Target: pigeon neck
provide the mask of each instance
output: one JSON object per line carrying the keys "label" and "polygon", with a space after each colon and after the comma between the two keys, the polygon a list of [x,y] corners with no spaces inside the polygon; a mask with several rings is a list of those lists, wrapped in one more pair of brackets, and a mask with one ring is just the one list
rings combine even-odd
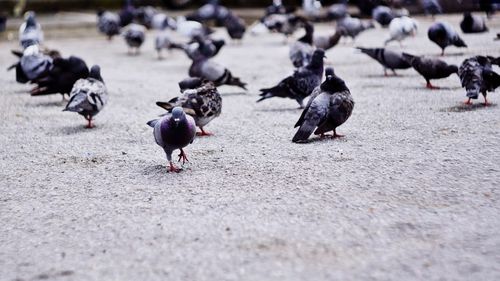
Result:
{"label": "pigeon neck", "polygon": [[333,92],[337,92],[349,90],[343,80],[336,76],[330,76],[328,77],[327,77],[326,81],[321,84],[321,90],[326,91]]}

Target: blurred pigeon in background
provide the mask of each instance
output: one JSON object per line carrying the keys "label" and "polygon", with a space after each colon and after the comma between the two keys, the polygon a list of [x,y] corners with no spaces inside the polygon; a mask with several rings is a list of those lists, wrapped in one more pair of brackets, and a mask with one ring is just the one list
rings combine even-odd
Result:
{"label": "blurred pigeon in background", "polygon": [[387,69],[389,69],[396,75],[395,69],[406,69],[411,68],[410,63],[406,60],[401,52],[397,52],[382,48],[367,48],[357,47],[361,52],[369,56],[374,59],[382,65],[384,69],[384,75],[387,76]]}
{"label": "blurred pigeon in background", "polygon": [[339,4],[334,4],[327,8],[327,19],[332,20],[338,20],[343,18],[349,15],[347,7],[347,5],[343,3],[337,3]]}
{"label": "blurred pigeon in background", "polygon": [[480,33],[488,31],[485,20],[483,17],[477,15],[473,15],[469,12],[465,12],[463,16],[463,19],[460,24],[460,27],[463,33]]}
{"label": "blurred pigeon in background", "polygon": [[341,38],[341,37],[347,35],[346,31],[342,28],[337,28],[337,29],[334,34],[330,35],[331,36],[314,35],[313,40],[313,45],[317,48],[318,48],[322,49],[326,51],[332,48],[337,45]]}
{"label": "blurred pigeon in background", "polygon": [[122,33],[126,42],[127,46],[129,47],[129,51],[128,49],[129,54],[135,50],[135,54],[139,53],[140,46],[141,47],[145,40],[146,28],[143,26],[138,24],[132,23],[125,27],[123,33]]}
{"label": "blurred pigeon in background", "polygon": [[120,18],[118,14],[106,11],[99,11],[97,14],[98,18],[97,23],[97,25],[99,32],[107,36],[109,40],[111,40],[113,36],[120,34],[121,25],[120,24]]}
{"label": "blurred pigeon in background", "polygon": [[8,70],[15,68],[16,70],[16,82],[22,83],[33,82],[40,78],[44,76],[49,72],[52,67],[53,63],[53,56],[54,57],[58,56],[58,52],[54,52],[52,57],[48,54],[41,52],[38,45],[30,45],[21,53],[13,50],[13,54],[19,57],[19,61],[8,68]]}
{"label": "blurred pigeon in background", "polygon": [[180,150],[179,161],[183,160],[183,164],[188,161],[187,156],[183,149],[185,147],[193,142],[196,134],[196,127],[194,119],[190,116],[185,114],[181,107],[174,107],[172,112],[158,119],[152,120],[147,123],[150,127],[153,127],[153,133],[156,143],[163,148],[169,162],[169,172],[180,172],[180,169],[175,166],[172,161],[172,155],[173,151],[178,149]]}
{"label": "blurred pigeon in background", "polygon": [[428,38],[442,49],[441,55],[444,55],[444,51],[446,47],[452,45],[458,47],[468,47],[465,43],[460,37],[454,28],[449,23],[445,22],[435,22],[429,27],[428,32]]}
{"label": "blurred pigeon in background", "polygon": [[385,42],[385,46],[392,41],[399,41],[402,45],[401,41],[410,36],[415,36],[417,32],[418,26],[417,22],[412,18],[405,16],[403,16],[398,18],[394,18],[389,25],[389,29],[390,37]]}
{"label": "blurred pigeon in background", "polygon": [[421,4],[425,14],[427,15],[431,15],[434,19],[434,17],[436,14],[441,14],[443,13],[439,0],[421,0]]}
{"label": "blurred pigeon in background", "polygon": [[201,56],[193,61],[191,66],[189,70],[189,77],[197,77],[211,81],[217,86],[226,85],[230,85],[239,87],[246,90],[246,83],[242,82],[238,77],[233,76],[230,70],[206,57]]}
{"label": "blurred pigeon in background", "polygon": [[19,38],[20,44],[24,49],[31,45],[39,45],[43,43],[44,35],[40,24],[36,20],[36,16],[34,12],[30,11],[25,13],[25,22],[20,26],[19,33]]}
{"label": "blurred pigeon in background", "polygon": [[107,89],[101,76],[100,67],[97,65],[92,66],[88,77],[84,79],[80,79],[75,82],[70,93],[70,98],[67,105],[63,111],[75,112],[83,116],[88,122],[86,128],[92,128],[93,126],[92,121],[93,117],[99,113],[106,104],[108,99],[108,94]]}
{"label": "blurred pigeon in background", "polygon": [[314,28],[311,23],[306,23],[305,27],[305,31],[306,31],[305,35],[290,45],[289,52],[289,57],[293,65],[297,68],[308,64],[311,59],[313,53],[315,49],[313,45],[313,38]]}
{"label": "blurred pigeon in background", "polygon": [[372,21],[365,21],[358,19],[360,18],[355,18],[348,16],[345,17],[345,18],[338,20],[337,24],[337,28],[343,28],[348,36],[352,38],[353,40],[362,32],[368,29],[370,29],[374,28],[374,25]]}
{"label": "blurred pigeon in background", "polygon": [[373,20],[377,21],[382,27],[387,27],[390,23],[395,17],[394,13],[393,13],[392,9],[386,6],[377,6],[372,12],[372,16]]}
{"label": "blurred pigeon in background", "polygon": [[306,142],[312,133],[323,136],[326,133],[333,131],[332,138],[341,137],[343,136],[336,133],[336,128],[344,123],[351,116],[354,105],[354,101],[348,88],[342,79],[335,75],[333,68],[327,68],[325,72],[326,80],[319,86],[315,89],[308,103],[294,127],[300,127],[292,139],[293,142]]}

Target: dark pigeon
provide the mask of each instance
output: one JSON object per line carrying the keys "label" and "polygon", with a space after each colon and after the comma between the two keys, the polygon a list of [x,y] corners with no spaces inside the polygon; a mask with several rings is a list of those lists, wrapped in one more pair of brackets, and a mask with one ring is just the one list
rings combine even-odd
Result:
{"label": "dark pigeon", "polygon": [[261,89],[261,97],[257,102],[273,97],[290,98],[296,100],[302,109],[303,105],[303,100],[321,83],[323,72],[324,51],[320,49],[315,50],[310,63],[296,70],[293,75],[289,76],[281,81],[279,84],[271,88]]}
{"label": "dark pigeon", "polygon": [[384,68],[384,75],[387,76],[387,69],[389,69],[396,75],[395,69],[406,69],[411,68],[410,64],[403,56],[401,52],[392,51],[388,49],[380,48],[367,48],[357,47],[361,52],[369,56],[379,62]]}
{"label": "dark pigeon", "polygon": [[482,16],[473,15],[469,12],[465,12],[463,18],[463,19],[460,24],[460,27],[463,33],[478,33],[487,32],[488,30],[485,20]]}
{"label": "dark pigeon", "polygon": [[80,58],[71,55],[69,58],[55,58],[53,61],[53,66],[50,70],[47,75],[33,82],[38,85],[30,91],[32,96],[36,96],[54,94],[58,93],[62,95],[69,94],[72,89],[74,84],[77,80],[87,78],[89,74],[89,70],[85,62]]}
{"label": "dark pigeon", "polygon": [[190,116],[185,114],[181,107],[175,107],[170,114],[168,114],[159,119],[152,120],[147,123],[149,126],[153,127],[153,133],[157,144],[162,147],[166,154],[169,165],[169,172],[178,172],[181,170],[174,165],[172,161],[172,155],[173,151],[179,149],[180,151],[179,162],[182,158],[183,164],[188,161],[187,156],[183,149],[185,147],[193,142],[196,134],[196,127],[194,119]]}
{"label": "dark pigeon", "polygon": [[99,113],[106,104],[108,99],[108,93],[100,72],[100,68],[97,64],[91,67],[89,76],[85,79],[80,79],[75,82],[71,91],[68,103],[63,111],[75,112],[83,116],[88,122],[86,128],[92,128],[93,126],[92,121],[93,117]]}
{"label": "dark pigeon", "polygon": [[360,18],[355,18],[348,16],[346,16],[346,17],[340,20],[338,20],[337,25],[338,28],[342,28],[346,31],[347,35],[348,36],[352,38],[353,40],[362,32],[366,30],[374,28],[374,25],[372,21],[365,21],[358,19]]}
{"label": "dark pigeon", "polygon": [[172,99],[168,102],[157,102],[156,104],[170,112],[176,107],[182,107],[185,113],[193,117],[197,126],[199,127],[202,132],[197,135],[204,136],[212,135],[205,131],[204,127],[215,118],[221,114],[222,104],[222,99],[213,82],[200,79],[201,78],[188,78],[178,83],[182,93],[183,94]]}
{"label": "dark pigeon", "polygon": [[197,77],[208,80],[214,82],[215,86],[228,85],[237,86],[245,90],[246,90],[246,83],[242,82],[238,77],[233,76],[230,70],[206,57],[201,56],[198,58],[194,59],[192,64],[189,70],[189,77]]}
{"label": "dark pigeon", "polygon": [[267,17],[266,18],[263,23],[270,31],[280,33],[286,36],[287,39],[290,36],[301,27],[305,26],[307,20],[303,17],[292,14],[274,14]]}
{"label": "dark pigeon", "polygon": [[6,28],[7,18],[6,16],[2,15],[0,15],[0,32],[4,32]]}
{"label": "dark pigeon", "polygon": [[437,44],[442,50],[441,55],[444,55],[445,48],[452,45],[458,47],[468,47],[465,43],[454,29],[449,23],[445,22],[436,22],[430,26],[428,32],[428,38],[433,42]]}
{"label": "dark pigeon", "polygon": [[442,8],[439,2],[439,0],[422,0],[422,7],[426,15],[431,15],[434,19],[434,15],[443,13]]}
{"label": "dark pigeon", "polygon": [[145,39],[146,28],[144,26],[137,24],[132,23],[125,27],[125,31],[123,33],[124,38],[128,47],[129,47],[129,53],[131,52],[130,51],[135,49],[135,54],[139,54],[139,49],[142,45],[144,43]]}
{"label": "dark pigeon", "polygon": [[327,10],[327,19],[332,20],[338,20],[343,18],[349,15],[348,12],[347,5],[343,3],[337,3],[339,4],[334,4],[330,6]]}
{"label": "dark pigeon", "polygon": [[436,58],[430,57],[421,57],[403,53],[403,55],[408,61],[416,71],[424,77],[426,81],[426,87],[430,89],[439,89],[439,87],[433,86],[430,82],[431,79],[440,79],[448,77],[453,74],[458,72],[458,67],[455,65],[449,65],[445,62]]}
{"label": "dark pigeon", "polygon": [[393,12],[390,7],[384,6],[377,6],[372,12],[372,16],[373,20],[377,21],[382,27],[387,27],[395,16]]}
{"label": "dark pigeon", "polygon": [[289,53],[289,57],[293,64],[295,68],[301,67],[305,65],[310,61],[315,48],[313,45],[313,38],[314,28],[312,24],[306,22],[305,31],[306,31],[305,35],[290,45]]}
{"label": "dark pigeon", "polygon": [[111,40],[113,36],[120,34],[120,30],[121,28],[120,23],[120,19],[119,15],[111,12],[105,11],[99,11],[97,14],[98,18],[97,23],[97,25],[99,32],[107,36],[109,40]]}
{"label": "dark pigeon", "polygon": [[230,37],[234,40],[241,40],[245,34],[246,28],[244,20],[233,13],[231,11],[225,18],[223,22],[224,26],[225,26]]}
{"label": "dark pigeon", "polygon": [[336,128],[344,123],[351,115],[354,106],[354,102],[350,92],[344,81],[334,74],[333,68],[327,68],[325,72],[326,80],[319,86],[315,89],[306,107],[294,127],[300,127],[292,139],[293,142],[306,142],[312,133],[323,136],[327,132],[333,131],[332,138],[341,137],[343,136],[336,133]]}
{"label": "dark pigeon", "polygon": [[124,27],[132,23],[136,15],[137,11],[132,2],[132,0],[125,0],[122,8],[119,13],[120,25],[120,27]]}
{"label": "dark pigeon", "polygon": [[466,95],[468,99],[465,103],[468,104],[472,104],[471,99],[477,99],[480,93],[483,95],[485,103],[483,104],[488,105],[489,103],[487,99],[487,92],[493,91],[500,86],[500,75],[493,71],[492,64],[500,65],[500,57],[496,58],[481,56],[476,56],[464,60],[459,69],[458,74],[460,78],[462,87],[466,89]]}

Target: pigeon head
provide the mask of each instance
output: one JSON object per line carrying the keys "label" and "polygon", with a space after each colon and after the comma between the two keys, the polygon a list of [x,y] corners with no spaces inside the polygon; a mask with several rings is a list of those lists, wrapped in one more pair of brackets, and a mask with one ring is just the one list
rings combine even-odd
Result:
{"label": "pigeon head", "polygon": [[101,75],[100,68],[101,67],[97,65],[93,65],[90,70],[89,77],[100,81],[104,83],[103,79]]}
{"label": "pigeon head", "polygon": [[454,73],[458,74],[458,67],[455,65],[448,65],[446,69],[446,72],[450,73],[448,74],[452,74]]}
{"label": "pigeon head", "polygon": [[179,123],[180,122],[185,119],[185,114],[182,108],[180,107],[174,107],[171,113],[171,119],[176,125],[176,127]]}
{"label": "pigeon head", "polygon": [[26,26],[28,27],[32,27],[36,26],[36,22],[35,13],[33,11],[29,11],[27,12],[26,12],[24,17],[26,22]]}
{"label": "pigeon head", "polygon": [[338,92],[348,90],[347,86],[346,86],[344,81],[342,79],[335,75],[334,70],[334,69],[330,67],[328,68],[327,68],[325,72],[326,76],[326,80],[322,83],[320,87],[322,91],[334,92]]}
{"label": "pigeon head", "polygon": [[178,83],[181,92],[183,92],[188,89],[194,89],[201,86],[202,84],[202,79],[201,79],[197,77],[191,77],[183,80]]}
{"label": "pigeon head", "polygon": [[328,78],[335,75],[334,72],[334,71],[333,67],[329,67],[327,68],[326,68],[325,72],[325,76],[328,80]]}
{"label": "pigeon head", "polygon": [[313,54],[311,60],[310,64],[309,64],[312,68],[316,68],[323,67],[323,61],[325,57],[325,53],[323,49],[316,49]]}

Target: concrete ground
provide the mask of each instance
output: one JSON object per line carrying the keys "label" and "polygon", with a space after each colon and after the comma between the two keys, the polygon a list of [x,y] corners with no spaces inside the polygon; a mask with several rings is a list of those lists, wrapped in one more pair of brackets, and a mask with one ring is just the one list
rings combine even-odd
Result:
{"label": "concrete ground", "polygon": [[[181,52],[174,52],[159,62],[153,50],[153,33],[149,34],[140,56],[128,56],[122,38],[108,42],[92,29],[62,37],[47,34],[46,46],[59,49],[65,55],[79,55],[90,65],[99,63],[110,93],[110,103],[96,118],[96,129],[84,129],[85,120],[79,115],[62,111],[61,95],[31,98],[26,92],[31,86],[16,84],[13,71],[0,76],[0,221],[0,280],[500,280],[500,163],[500,95],[490,94],[491,107],[459,105],[466,98],[457,75],[434,82],[444,89],[431,91],[424,88],[425,81],[412,70],[399,71],[399,77],[383,77],[382,67],[366,56],[355,52],[353,46],[381,46],[388,32],[379,28],[361,34],[355,44],[342,44],[327,52],[327,60],[350,88],[356,103],[352,117],[337,131],[347,136],[334,140],[316,140],[307,144],[292,144],[293,126],[301,112],[293,100],[273,99],[255,103],[260,88],[273,85],[293,71],[280,35],[247,36],[241,45],[228,44],[215,59],[249,83],[248,93],[232,87],[221,87],[224,113],[207,127],[215,136],[196,139],[186,150],[191,161],[180,174],[167,173],[164,153],[155,143],[147,121],[162,113],[154,102],[179,95],[177,82],[186,77],[189,61]],[[500,41],[492,41],[500,29],[500,19],[488,21],[491,31],[483,34],[462,36],[470,47],[466,49],[448,48],[444,61],[459,64],[464,58],[478,54],[499,55]],[[404,42],[406,52],[436,56],[441,51],[425,37],[431,19],[420,18],[420,35]],[[17,47],[17,43],[1,41],[0,70],[16,61],[8,50]],[[319,33],[331,33],[332,25],[322,24],[317,27]],[[439,16],[457,25],[457,16]],[[226,37],[225,30],[219,30],[214,37]],[[397,43],[389,47],[400,50]]]}

